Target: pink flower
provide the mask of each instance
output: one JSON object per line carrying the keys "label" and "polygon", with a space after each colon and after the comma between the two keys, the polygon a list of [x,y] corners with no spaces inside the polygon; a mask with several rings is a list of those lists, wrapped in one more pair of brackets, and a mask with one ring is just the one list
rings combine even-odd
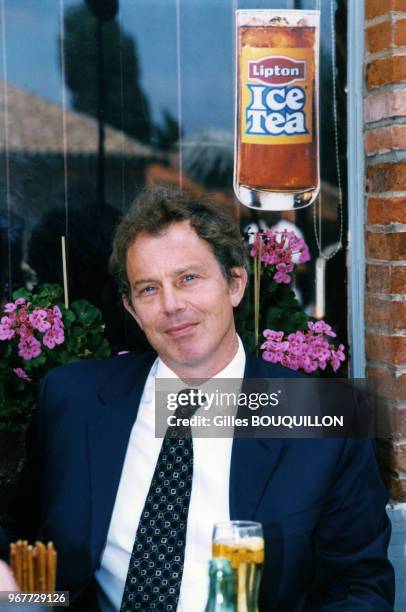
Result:
{"label": "pink flower", "polygon": [[26,311],[26,309],[21,309],[19,313],[18,314],[18,321],[21,323],[25,323],[29,321],[29,317]]}
{"label": "pink flower", "polygon": [[24,324],[20,325],[16,330],[16,333],[21,337],[33,336],[32,335],[32,330]]}
{"label": "pink flower", "polygon": [[302,369],[307,373],[311,373],[318,369],[325,370],[329,363],[335,372],[340,366],[341,362],[345,360],[344,346],[340,344],[337,348],[328,342],[326,336],[335,337],[335,333],[330,326],[323,321],[317,321],[316,323],[308,322],[308,332],[297,331],[284,337],[284,332],[267,329],[262,333],[267,340],[259,347],[263,350],[262,358],[273,363],[279,363],[294,370]]}
{"label": "pink flower", "polygon": [[19,368],[13,368],[13,372],[20,378],[28,382],[32,382],[31,379],[24,370],[25,369]]}
{"label": "pink flower", "polygon": [[262,358],[267,361],[274,363],[276,363],[280,362],[280,356],[277,352],[265,350],[262,354]]}
{"label": "pink flower", "polygon": [[12,339],[15,335],[15,331],[12,327],[13,320],[9,317],[5,316],[1,318],[0,329],[0,340],[8,340]]}
{"label": "pink flower", "polygon": [[292,357],[298,357],[302,354],[303,350],[303,343],[295,340],[291,340],[289,343],[289,350]]}
{"label": "pink flower", "polygon": [[17,307],[16,307],[15,303],[6,303],[4,307],[4,312],[9,313],[11,313],[15,311]]}
{"label": "pink flower", "polygon": [[332,329],[330,325],[326,324],[323,320],[320,320],[315,323],[311,322],[308,322],[308,329],[312,331],[314,331],[318,333],[323,333],[327,335],[332,337],[336,337],[335,333]]}
{"label": "pink flower", "polygon": [[311,359],[310,355],[308,354],[302,355],[301,366],[303,368],[306,373],[310,373],[318,369],[318,365],[316,361],[316,360]]}
{"label": "pink flower", "polygon": [[289,284],[292,280],[292,277],[288,275],[293,272],[298,255],[299,261],[303,263],[310,259],[309,250],[304,240],[300,238],[293,232],[285,230],[281,231],[269,230],[267,231],[257,232],[249,254],[255,258],[258,254],[261,246],[261,262],[266,266],[277,266],[272,279],[279,283]]}
{"label": "pink flower", "polygon": [[60,309],[57,305],[53,307],[52,312],[56,320],[57,319],[62,319],[62,314]]}
{"label": "pink flower", "polygon": [[299,261],[302,263],[304,263],[310,260],[311,259],[309,249],[305,242],[303,246],[303,250],[301,253],[299,257]]}
{"label": "pink flower", "polygon": [[25,299],[23,298],[17,298],[14,303],[15,303],[16,307],[21,306],[25,304]]}
{"label": "pink flower", "polygon": [[345,361],[344,346],[340,344],[337,350],[332,349],[331,352],[331,359],[333,370],[335,371],[340,367],[341,363],[341,361]]}
{"label": "pink flower", "polygon": [[30,360],[40,355],[42,351],[40,342],[33,336],[21,337],[18,345],[18,349],[19,349],[18,353],[21,358],[26,360]]}
{"label": "pink flower", "polygon": [[291,281],[292,280],[290,276],[281,272],[277,272],[273,277],[273,278],[276,282],[281,283],[289,284]]}
{"label": "pink flower", "polygon": [[51,325],[47,319],[48,313],[45,309],[36,309],[28,316],[30,324],[33,328],[39,331],[44,332],[51,328]]}
{"label": "pink flower", "polygon": [[263,335],[269,340],[274,340],[278,341],[282,339],[284,335],[283,331],[278,331],[267,329],[263,331]]}
{"label": "pink flower", "polygon": [[288,353],[287,353],[283,355],[282,356],[280,363],[281,361],[281,364],[294,370],[298,370],[299,369],[301,364],[300,359],[299,357]]}
{"label": "pink flower", "polygon": [[51,329],[48,330],[44,335],[43,340],[43,344],[49,348],[49,349],[53,349],[56,345],[64,344],[63,343],[65,339],[64,334],[64,328],[59,325],[54,324]]}

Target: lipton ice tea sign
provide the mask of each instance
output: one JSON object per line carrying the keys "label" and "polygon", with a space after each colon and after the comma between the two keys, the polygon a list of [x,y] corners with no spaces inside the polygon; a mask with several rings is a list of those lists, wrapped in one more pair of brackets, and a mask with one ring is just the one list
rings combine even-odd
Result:
{"label": "lipton ice tea sign", "polygon": [[312,61],[313,53],[312,49],[260,48],[244,47],[242,51],[241,66],[242,71],[241,140],[246,143],[267,144],[310,143],[312,139],[312,104],[313,86]]}
{"label": "lipton ice tea sign", "polygon": [[317,196],[320,186],[318,151],[318,81],[319,11],[269,10],[237,10],[236,45],[237,54],[235,155],[234,176],[234,190],[240,202],[252,208],[268,210],[284,210],[301,208],[312,203]]}

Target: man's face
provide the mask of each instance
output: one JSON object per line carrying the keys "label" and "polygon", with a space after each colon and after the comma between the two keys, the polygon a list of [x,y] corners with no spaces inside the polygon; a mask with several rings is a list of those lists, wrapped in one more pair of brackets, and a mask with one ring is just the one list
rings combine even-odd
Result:
{"label": "man's face", "polygon": [[199,237],[188,221],[175,222],[158,235],[140,234],[127,252],[127,274],[131,289],[131,304],[124,298],[124,305],[146,334],[148,341],[167,365],[177,373],[191,371],[193,376],[211,376],[225,367],[236,353],[236,343],[233,310],[241,301],[247,281],[245,268],[234,268],[237,278],[229,283],[224,277],[217,261],[208,243]]}

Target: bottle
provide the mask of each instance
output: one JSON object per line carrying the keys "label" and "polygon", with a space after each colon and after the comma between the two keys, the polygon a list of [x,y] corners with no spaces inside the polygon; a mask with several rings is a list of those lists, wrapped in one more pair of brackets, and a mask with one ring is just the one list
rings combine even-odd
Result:
{"label": "bottle", "polygon": [[220,558],[215,558],[210,561],[209,570],[210,584],[208,601],[204,612],[237,612],[235,582],[235,574],[230,562],[228,559]]}

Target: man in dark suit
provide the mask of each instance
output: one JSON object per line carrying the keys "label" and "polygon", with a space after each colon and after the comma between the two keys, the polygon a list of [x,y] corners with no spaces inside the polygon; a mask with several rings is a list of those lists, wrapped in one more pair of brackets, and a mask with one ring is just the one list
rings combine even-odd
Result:
{"label": "man in dark suit", "polygon": [[57,589],[70,591],[72,609],[203,612],[207,596],[207,573],[212,525],[217,521],[236,518],[262,522],[265,539],[265,563],[260,593],[259,612],[316,610],[323,611],[388,611],[393,609],[393,570],[386,557],[390,528],[384,507],[388,497],[380,479],[372,446],[366,439],[186,439],[154,438],[154,384],[157,377],[185,380],[217,377],[241,379],[295,377],[294,372],[247,355],[235,331],[233,311],[242,299],[246,285],[245,251],[235,222],[209,206],[160,188],[142,193],[117,229],[111,264],[120,286],[125,307],[141,326],[155,352],[145,355],[126,354],[100,361],[91,361],[58,368],[45,377],[28,442],[28,457],[18,492],[0,535],[2,551],[15,538],[53,540],[59,554]]}

